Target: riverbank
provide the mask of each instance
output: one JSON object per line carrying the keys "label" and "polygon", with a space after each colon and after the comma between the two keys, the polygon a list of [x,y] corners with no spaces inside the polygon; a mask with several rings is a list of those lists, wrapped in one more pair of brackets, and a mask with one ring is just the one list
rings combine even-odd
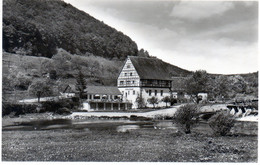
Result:
{"label": "riverbank", "polygon": [[143,117],[147,118],[166,117],[173,117],[175,112],[176,112],[179,107],[180,106],[175,106],[170,108],[159,110],[155,110],[147,112],[74,112],[70,115],[65,118],[68,118],[73,119],[77,118],[92,117],[124,117],[129,118],[132,116]]}
{"label": "riverbank", "polygon": [[[195,126],[192,130],[192,134],[187,135],[173,129],[162,127],[162,125],[155,120],[143,121],[132,121],[128,119],[111,119],[116,115],[120,116],[122,115],[127,116],[131,115],[151,117],[156,117],[156,115],[173,115],[176,109],[171,108],[167,109],[140,113],[136,112],[123,113],[115,112],[109,112],[112,118],[108,119],[101,118],[103,115],[109,115],[104,112],[76,112],[71,115],[66,116],[49,113],[28,114],[15,117],[5,116],[2,120],[3,129],[2,134],[2,161],[99,161],[110,161],[123,162],[128,161],[159,162],[257,162],[257,146],[258,142],[257,133],[257,122],[237,122],[232,132],[232,136],[223,136],[225,137],[214,136],[211,129],[206,123],[202,126]],[[66,120],[66,123],[59,122],[52,125],[46,125],[46,123],[55,120]],[[39,127],[39,123],[33,121],[41,121],[43,130]],[[91,116],[84,118],[76,118],[80,115]],[[32,130],[28,124],[35,124]],[[8,125],[14,125],[11,127],[4,127]],[[23,126],[18,124],[24,122]],[[171,120],[167,122],[172,124]]]}
{"label": "riverbank", "polygon": [[257,136],[234,136],[216,137],[209,134],[203,134],[198,130],[194,129],[192,133],[188,135],[178,133],[174,130],[170,129],[136,129],[121,133],[113,129],[97,127],[93,127],[93,129],[84,129],[80,130],[74,129],[62,129],[35,131],[2,131],[2,161],[90,161],[94,162],[98,161],[135,162],[139,161],[146,162],[233,162],[257,162]]}

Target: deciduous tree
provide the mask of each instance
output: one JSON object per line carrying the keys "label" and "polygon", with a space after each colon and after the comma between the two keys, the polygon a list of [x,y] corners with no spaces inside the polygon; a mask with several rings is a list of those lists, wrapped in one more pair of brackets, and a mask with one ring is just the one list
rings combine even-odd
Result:
{"label": "deciduous tree", "polygon": [[138,108],[143,108],[145,106],[145,102],[143,97],[141,95],[137,95],[139,96],[136,98],[136,101]]}
{"label": "deciduous tree", "polygon": [[174,118],[176,123],[181,125],[185,132],[187,134],[191,133],[191,126],[195,124],[197,122],[196,117],[195,119],[198,110],[198,106],[194,104],[188,104],[181,106],[176,112],[174,116]]}
{"label": "deciduous tree", "polygon": [[154,97],[149,98],[147,101],[154,106],[152,107],[155,108],[155,104],[158,104],[158,98],[157,98],[153,96]]}
{"label": "deciduous tree", "polygon": [[167,103],[171,102],[171,98],[168,96],[166,96],[161,100],[166,103],[166,107],[167,107]]}
{"label": "deciduous tree", "polygon": [[[197,98],[198,93],[203,92],[208,92],[208,85],[209,77],[207,72],[203,70],[197,70],[199,71],[195,71],[190,78],[186,80],[186,92],[191,95],[195,95]],[[198,101],[198,98],[197,99]]]}
{"label": "deciduous tree", "polygon": [[33,83],[32,84],[29,88],[29,93],[35,96],[37,96],[38,100],[38,102],[40,102],[40,98],[44,96],[47,97],[47,96],[51,96],[53,92],[52,88],[49,86],[47,81],[37,81]]}

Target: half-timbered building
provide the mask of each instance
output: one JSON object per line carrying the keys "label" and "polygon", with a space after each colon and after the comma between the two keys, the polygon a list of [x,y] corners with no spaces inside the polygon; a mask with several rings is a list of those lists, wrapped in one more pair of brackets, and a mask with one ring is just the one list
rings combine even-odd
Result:
{"label": "half-timbered building", "polygon": [[[148,99],[154,96],[160,101],[164,96],[170,96],[171,92],[171,77],[166,67],[167,67],[163,61],[156,58],[129,56],[126,60],[124,65],[119,75],[117,85],[119,89],[123,95],[123,100],[129,101],[133,104],[133,108],[137,108],[138,104],[136,100],[138,96],[143,98],[146,106],[151,107],[152,105],[147,102]],[[166,105],[161,102],[157,105],[159,106]]]}

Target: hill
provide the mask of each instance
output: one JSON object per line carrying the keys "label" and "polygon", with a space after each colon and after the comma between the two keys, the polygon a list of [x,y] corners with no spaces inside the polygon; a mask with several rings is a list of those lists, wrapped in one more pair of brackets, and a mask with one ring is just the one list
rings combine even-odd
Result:
{"label": "hill", "polygon": [[60,0],[47,1],[41,0],[25,0],[21,1],[13,0],[3,0],[3,49],[7,52],[35,56],[51,57],[56,53],[56,48],[61,48],[72,54],[85,55],[92,55],[99,56],[111,59],[115,58],[120,59],[125,59],[126,56],[131,55],[136,56],[138,52],[137,45],[127,36],[102,22],[97,20],[88,14]]}
{"label": "hill", "polygon": [[[60,0],[47,1],[41,0],[25,0],[21,1],[15,0],[3,0],[3,51],[3,99],[15,101],[19,99],[32,97],[29,93],[28,89],[36,81],[48,81],[54,89],[54,94],[58,94],[65,89],[66,85],[71,84],[75,84],[77,75],[80,69],[82,71],[87,81],[88,85],[103,85],[116,86],[117,78],[124,61],[128,55],[135,56],[149,56],[148,52],[142,49],[138,51],[136,43],[127,36],[111,27],[97,20],[88,14]],[[234,94],[238,92],[252,94],[257,95],[258,81],[258,73],[252,73],[239,76],[233,75],[229,76],[237,87],[233,90]],[[169,73],[174,77],[185,77],[191,74],[191,72],[162,61],[165,65]],[[243,84],[248,84],[245,88]],[[239,90],[243,87],[244,90]]]}

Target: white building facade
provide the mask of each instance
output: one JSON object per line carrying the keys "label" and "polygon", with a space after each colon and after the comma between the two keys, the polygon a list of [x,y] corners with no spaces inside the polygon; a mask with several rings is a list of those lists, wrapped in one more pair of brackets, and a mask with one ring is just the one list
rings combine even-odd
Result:
{"label": "white building facade", "polygon": [[137,99],[139,97],[143,98],[146,107],[153,107],[153,105],[148,103],[148,99],[154,96],[158,99],[158,104],[155,106],[165,106],[165,103],[161,101],[164,97],[171,95],[171,80],[169,74],[168,76],[167,68],[165,68],[164,63],[160,60],[156,58],[138,57],[133,56],[129,56],[126,61],[119,75],[117,82],[118,89],[119,89],[123,96],[123,101],[128,101],[132,103],[132,108],[138,108],[138,104]]}

